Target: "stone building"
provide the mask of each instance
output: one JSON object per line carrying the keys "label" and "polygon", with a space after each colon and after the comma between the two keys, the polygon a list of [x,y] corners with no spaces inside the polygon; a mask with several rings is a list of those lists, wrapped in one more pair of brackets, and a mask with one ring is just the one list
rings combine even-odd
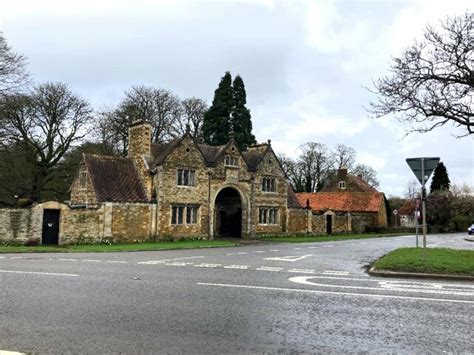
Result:
{"label": "stone building", "polygon": [[251,238],[267,234],[279,234],[289,232],[291,209],[301,209],[291,189],[288,185],[286,176],[269,142],[252,146],[241,152],[233,139],[223,146],[211,146],[198,142],[188,132],[182,137],[167,143],[155,144],[151,142],[151,123],[139,121],[132,124],[129,129],[129,152],[126,158],[109,156],[83,155],[78,174],[71,187],[70,208],[77,210],[104,209],[103,229],[99,235],[117,240],[130,239],[194,237],[211,239],[220,236]]}
{"label": "stone building", "polygon": [[298,193],[297,197],[301,205],[306,206],[311,210],[313,215],[311,233],[323,233],[364,232],[369,229],[382,228],[387,228],[387,218],[384,198],[384,194],[378,191],[367,183],[359,176],[352,175],[347,173],[347,169],[343,168],[338,170],[336,174],[328,180],[320,192],[314,193]]}

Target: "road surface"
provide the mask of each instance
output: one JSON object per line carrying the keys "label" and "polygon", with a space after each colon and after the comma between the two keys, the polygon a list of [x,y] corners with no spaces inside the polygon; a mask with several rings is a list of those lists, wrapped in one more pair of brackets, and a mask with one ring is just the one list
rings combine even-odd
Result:
{"label": "road surface", "polygon": [[[0,350],[41,353],[196,353],[353,353],[357,352],[414,353],[474,352],[474,282],[388,279],[367,276],[364,268],[374,260],[396,247],[414,246],[414,236],[333,242],[292,244],[262,244],[232,248],[145,252],[78,254],[0,254]],[[474,244],[464,240],[465,234],[428,236],[429,246],[449,246],[462,249],[474,249]]]}

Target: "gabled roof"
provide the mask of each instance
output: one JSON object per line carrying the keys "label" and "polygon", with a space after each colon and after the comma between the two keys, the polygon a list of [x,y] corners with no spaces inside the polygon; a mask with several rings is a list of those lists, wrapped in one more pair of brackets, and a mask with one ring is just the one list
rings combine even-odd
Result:
{"label": "gabled roof", "polygon": [[405,202],[405,203],[398,211],[399,215],[413,215],[415,210],[415,201],[413,200],[409,200]]}
{"label": "gabled roof", "polygon": [[312,210],[320,212],[329,210],[343,212],[378,212],[383,204],[383,193],[375,192],[353,192],[345,191],[343,192],[329,192],[307,193],[297,193],[296,195],[300,204],[305,207],[308,199],[309,201],[309,205]]}
{"label": "gabled roof", "polygon": [[355,175],[349,174],[342,178],[338,174],[334,174],[334,175],[330,177],[321,190],[321,192],[338,192],[342,190],[338,188],[338,182],[342,180],[342,181],[346,181],[348,191],[350,190],[354,191],[355,190],[359,192],[378,192],[377,190],[366,182],[360,177]]}
{"label": "gabled roof", "polygon": [[250,170],[255,171],[257,170],[258,166],[265,156],[269,150],[270,148],[269,144],[261,144],[257,145],[249,146],[246,151],[242,152],[242,154],[247,162],[247,166],[248,165]]}
{"label": "gabled roof", "polygon": [[138,172],[134,165],[133,160],[129,158],[84,154],[83,159],[91,178],[92,183],[98,202],[103,202],[107,201],[116,202],[143,202],[147,201],[146,193]]}
{"label": "gabled roof", "polygon": [[287,204],[288,208],[295,208],[300,209],[305,207],[307,205],[302,205],[299,201],[296,194],[290,184],[288,182],[287,187],[288,192],[287,195]]}

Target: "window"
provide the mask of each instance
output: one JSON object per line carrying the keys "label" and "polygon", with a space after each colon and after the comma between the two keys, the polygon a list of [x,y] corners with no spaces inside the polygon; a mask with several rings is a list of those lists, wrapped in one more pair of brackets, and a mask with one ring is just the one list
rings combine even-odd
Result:
{"label": "window", "polygon": [[346,189],[346,182],[344,181],[339,181],[338,186],[339,189]]}
{"label": "window", "polygon": [[197,211],[198,207],[196,206],[187,206],[186,211],[186,224],[196,224],[197,222]]}
{"label": "window", "polygon": [[177,225],[183,224],[183,218],[185,206],[172,206],[172,224]]}
{"label": "window", "polygon": [[172,207],[172,211],[171,224],[174,225],[193,224],[197,224],[197,214],[199,206],[193,205],[176,205]]}
{"label": "window", "polygon": [[264,177],[262,180],[262,191],[267,192],[276,192],[276,179],[271,177]]}
{"label": "window", "polygon": [[81,171],[79,176],[79,180],[80,188],[82,189],[86,189],[87,187],[87,172],[85,171]]}
{"label": "window", "polygon": [[277,224],[277,221],[278,209],[274,208],[259,208],[259,224]]}
{"label": "window", "polygon": [[225,165],[228,166],[238,166],[238,158],[234,156],[226,155],[225,158]]}
{"label": "window", "polygon": [[177,172],[177,185],[180,186],[195,186],[195,172],[194,170],[186,169],[178,169]]}

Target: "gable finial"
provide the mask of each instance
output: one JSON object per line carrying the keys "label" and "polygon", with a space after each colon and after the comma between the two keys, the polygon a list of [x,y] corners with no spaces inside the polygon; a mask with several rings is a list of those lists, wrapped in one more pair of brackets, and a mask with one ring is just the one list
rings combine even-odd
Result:
{"label": "gable finial", "polygon": [[188,134],[190,134],[190,126],[189,122],[187,123],[186,124],[186,129],[185,133]]}
{"label": "gable finial", "polygon": [[232,122],[230,122],[230,129],[229,136],[229,140],[233,140],[235,137],[234,126]]}
{"label": "gable finial", "polygon": [[268,145],[271,145],[271,139],[268,139],[267,142]]}

